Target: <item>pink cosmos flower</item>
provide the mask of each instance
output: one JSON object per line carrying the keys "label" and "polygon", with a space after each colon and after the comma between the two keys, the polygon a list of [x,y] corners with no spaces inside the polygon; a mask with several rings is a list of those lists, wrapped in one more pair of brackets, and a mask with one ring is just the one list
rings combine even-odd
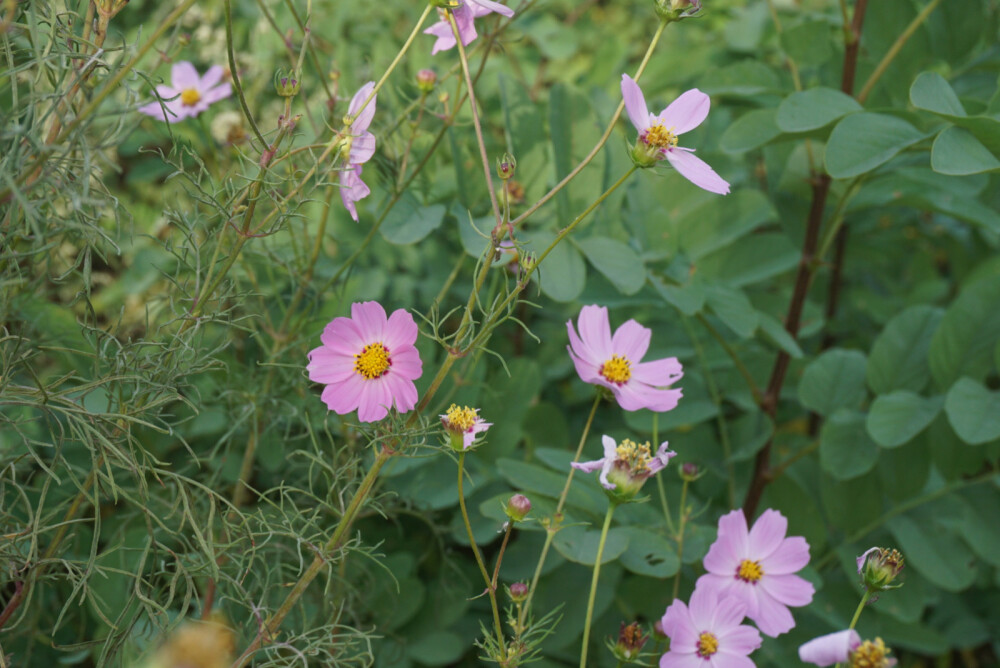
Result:
{"label": "pink cosmos flower", "polygon": [[813,584],[794,574],[809,562],[809,547],[804,538],[798,536],[786,538],[787,520],[780,512],[769,509],[760,516],[748,532],[746,518],[741,510],[735,510],[720,518],[717,538],[704,558],[704,567],[708,572],[697,580],[696,589],[704,588],[721,596],[733,594],[744,602],[747,608],[747,616],[754,621],[762,632],[773,637],[788,631],[796,624],[787,606],[804,606],[811,602],[814,592]]}
{"label": "pink cosmos flower", "polygon": [[372,80],[360,88],[354,96],[349,106],[348,115],[353,121],[347,131],[351,134],[348,138],[349,146],[347,164],[340,172],[340,194],[345,207],[356,222],[359,220],[355,203],[370,195],[370,188],[361,180],[362,164],[368,161],[374,154],[376,146],[376,137],[368,130],[375,113],[377,94],[362,110],[361,107],[371,94],[376,83]]}
{"label": "pink cosmos flower", "polygon": [[401,413],[414,409],[417,399],[417,392],[413,381],[422,375],[422,362],[414,345],[418,331],[412,315],[402,309],[395,310],[387,319],[385,311],[378,302],[352,303],[350,318],[338,317],[326,326],[321,336],[322,346],[311,351],[307,368],[310,380],[325,384],[321,399],[330,409],[342,415],[357,410],[360,422],[372,422],[383,419],[393,405]]}
{"label": "pink cosmos flower", "polygon": [[801,661],[822,666],[828,666],[845,662],[849,667],[862,666],[869,668],[888,668],[896,664],[896,659],[888,657],[889,651],[879,637],[874,641],[862,642],[858,633],[853,628],[817,637],[799,647],[799,656]]}
{"label": "pink cosmos flower", "polygon": [[627,75],[623,73],[621,87],[626,110],[633,125],[640,134],[633,152],[634,159],[643,166],[652,166],[657,161],[665,159],[683,176],[696,185],[710,192],[727,195],[731,187],[706,163],[693,155],[694,149],[678,147],[678,136],[700,125],[708,115],[710,104],[709,97],[697,89],[688,90],[657,115],[648,110],[642,91],[636,82]]}
{"label": "pink cosmos flower", "polygon": [[669,442],[663,442],[654,456],[648,444],[637,444],[626,438],[619,445],[612,437],[605,435],[602,438],[604,457],[590,462],[572,462],[571,467],[588,473],[598,470],[602,471],[598,479],[604,488],[610,490],[620,489],[626,492],[633,490],[635,494],[644,481],[667,466],[669,460],[677,454],[667,449]]}
{"label": "pink cosmos flower", "polygon": [[[498,13],[511,18],[514,14],[514,10],[502,4],[488,0],[458,0],[459,6],[452,10],[463,46],[466,46],[478,37],[473,20],[493,13]],[[432,55],[444,50],[448,50],[456,46],[454,34],[444,9],[439,9],[439,16],[441,20],[424,30],[424,34],[429,34],[438,38],[432,48]]]}
{"label": "pink cosmos flower", "polygon": [[665,389],[683,376],[682,366],[675,357],[645,362],[640,362],[648,349],[652,331],[631,319],[621,325],[612,336],[610,328],[607,308],[594,305],[582,307],[578,320],[579,337],[570,321],[566,322],[570,344],[567,348],[574,363],[577,373],[583,381],[610,389],[621,407],[629,412],[645,408],[659,413],[674,409],[683,393],[681,389]]}
{"label": "pink cosmos flower", "polygon": [[179,61],[172,66],[171,77],[171,85],[156,85],[156,92],[160,100],[137,108],[139,112],[170,123],[174,123],[189,117],[194,117],[207,110],[210,105],[231,95],[231,87],[229,82],[221,82],[225,71],[221,66],[211,66],[203,76],[199,76],[197,70],[189,61]]}
{"label": "pink cosmos flower", "polygon": [[736,597],[719,598],[715,592],[697,587],[690,600],[690,608],[677,599],[667,609],[661,620],[662,630],[671,639],[669,652],[662,656],[659,663],[660,668],[754,668],[755,664],[748,656],[762,645],[762,640],[758,630],[750,626],[741,624],[746,612],[746,605]]}
{"label": "pink cosmos flower", "polygon": [[486,422],[478,414],[479,409],[466,406],[461,407],[452,403],[446,414],[439,415],[443,426],[448,432],[453,449],[457,451],[468,450],[474,443],[478,434],[487,431],[492,424]]}

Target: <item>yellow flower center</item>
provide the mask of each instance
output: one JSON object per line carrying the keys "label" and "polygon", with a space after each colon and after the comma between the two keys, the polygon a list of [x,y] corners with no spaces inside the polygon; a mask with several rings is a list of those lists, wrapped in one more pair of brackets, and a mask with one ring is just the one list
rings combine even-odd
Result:
{"label": "yellow flower center", "polygon": [[700,634],[697,646],[697,654],[703,658],[707,658],[714,654],[718,651],[719,643],[715,635],[708,632],[704,632]]}
{"label": "yellow flower center", "polygon": [[631,374],[630,363],[628,359],[623,356],[615,355],[600,366],[599,373],[610,382],[621,385],[629,381]]}
{"label": "yellow flower center", "polygon": [[629,439],[625,439],[616,447],[616,460],[627,467],[630,472],[635,475],[647,472],[649,468],[649,463],[652,457],[649,441],[642,444],[637,444]]}
{"label": "yellow flower center", "polygon": [[850,662],[851,668],[886,668],[891,664],[888,655],[891,650],[886,648],[881,638],[877,638],[874,642],[865,640],[851,655]]}
{"label": "yellow flower center", "polygon": [[657,123],[646,130],[642,140],[648,145],[655,148],[660,149],[676,147],[678,144],[678,137],[672,131],[673,127],[669,130],[661,123]]}
{"label": "yellow flower center", "polygon": [[763,577],[764,573],[762,568],[759,562],[751,561],[744,558],[740,565],[736,575],[738,579],[742,580],[749,583],[755,583]]}
{"label": "yellow flower center", "polygon": [[355,355],[355,371],[368,380],[376,379],[384,375],[391,365],[391,361],[388,349],[381,343],[373,343],[363,347],[361,353]]}
{"label": "yellow flower center", "polygon": [[201,100],[201,95],[199,91],[193,88],[187,88],[182,91],[180,95],[180,99],[183,106],[193,106]]}
{"label": "yellow flower center", "polygon": [[465,406],[460,408],[455,404],[451,404],[446,414],[446,419],[450,428],[459,431],[465,432],[471,430],[477,419],[477,413],[475,409]]}

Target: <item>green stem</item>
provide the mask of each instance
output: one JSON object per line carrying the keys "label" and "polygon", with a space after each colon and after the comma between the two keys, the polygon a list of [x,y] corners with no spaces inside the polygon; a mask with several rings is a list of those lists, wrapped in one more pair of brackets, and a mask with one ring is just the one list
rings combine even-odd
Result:
{"label": "green stem", "polygon": [[862,105],[866,100],[872,89],[901,50],[916,31],[927,19],[934,9],[939,5],[941,0],[931,0],[903,31],[876,67],[863,86],[857,98]]}
{"label": "green stem", "polygon": [[[662,475],[655,476],[665,520],[670,534],[676,536],[676,530],[669,510],[669,506],[666,494]],[[659,443],[658,432],[659,413],[653,411],[652,438],[652,443],[653,449],[657,448]]]}
{"label": "green stem", "polygon": [[237,92],[237,96],[246,119],[261,145],[261,150],[267,150],[269,145],[264,138],[255,121],[246,101],[241,83],[239,78],[238,69],[234,54],[231,0],[224,0],[224,8],[226,29],[227,51],[233,86]]}
{"label": "green stem", "polygon": [[614,502],[610,502],[603,524],[598,546],[589,595],[580,658],[580,668],[586,668],[590,632],[603,553],[612,517],[617,504]]}
{"label": "green stem", "polygon": [[[850,623],[848,629],[853,631],[865,606],[868,602],[872,595],[872,593],[866,589]],[[835,668],[840,668],[840,662],[839,661],[835,666]]]}
{"label": "green stem", "polygon": [[[686,507],[686,499],[689,483],[686,478],[683,482],[680,502],[678,526],[679,530],[677,535],[678,549],[678,560],[682,567],[683,562],[684,536],[688,515]],[[679,568],[674,580],[672,598],[676,599],[679,592],[679,587],[682,570],[683,567]]]}
{"label": "green stem", "polygon": [[505,646],[504,639],[496,597],[495,587],[486,567],[474,537],[465,502],[463,486],[465,451],[459,455],[458,470],[458,495],[461,512],[464,524],[476,562],[486,585],[491,604],[496,634],[500,649],[504,651]]}

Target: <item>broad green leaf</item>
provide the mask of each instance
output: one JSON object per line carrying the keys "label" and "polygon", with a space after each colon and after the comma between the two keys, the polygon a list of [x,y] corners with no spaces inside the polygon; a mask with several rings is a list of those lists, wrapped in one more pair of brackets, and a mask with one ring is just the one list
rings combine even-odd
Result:
{"label": "broad green leaf", "polygon": [[995,510],[1000,507],[1000,496],[996,489],[983,484],[963,490],[963,524],[960,530],[967,543],[977,554],[994,567],[1000,568],[1000,523],[996,523]]}
{"label": "broad green leaf", "polygon": [[859,112],[842,119],[833,129],[826,147],[825,162],[827,170],[832,177],[838,179],[852,178],[871,171],[886,163],[907,147],[923,139],[924,135],[909,123],[893,116],[866,112]]}
{"label": "broad green leaf", "polygon": [[699,81],[698,88],[710,95],[728,95],[740,97],[754,96],[764,93],[780,90],[781,86],[781,81],[774,69],[755,59],[745,59],[735,64],[708,70]]}
{"label": "broad green leaf", "polygon": [[776,220],[777,215],[766,196],[756,189],[741,189],[725,197],[713,197],[684,214],[677,222],[677,227],[681,246],[692,261],[697,261],[713,251],[724,247],[766,222]]}
{"label": "broad green leaf", "polygon": [[789,535],[800,535],[805,537],[809,544],[813,554],[820,553],[826,545],[828,533],[825,527],[826,524],[818,505],[814,486],[804,483],[790,468],[787,474],[779,477],[765,489],[760,507],[777,509],[788,518]]}
{"label": "broad green leaf", "polygon": [[[586,266],[581,253],[571,244],[563,242],[555,247],[540,266],[535,275],[541,287],[542,292],[557,302],[570,302],[577,298],[584,289],[586,280]],[[533,238],[533,249],[540,254],[555,239],[554,235],[547,233],[534,233]]]}
{"label": "broad green leaf", "polygon": [[379,231],[384,238],[391,243],[403,245],[415,243],[423,239],[442,224],[447,209],[444,205],[436,204],[426,206],[422,205],[411,195],[407,192],[387,215]]}
{"label": "broad green leaf", "polygon": [[742,115],[727,127],[720,138],[719,145],[724,152],[732,154],[739,154],[761,147],[782,134],[775,122],[776,110],[772,108],[752,110]]}
{"label": "broad green leaf", "polygon": [[931,424],[942,408],[944,401],[942,397],[925,398],[906,390],[899,390],[876,397],[870,409],[867,420],[867,432],[881,447],[894,448],[909,442]]}
{"label": "broad green leaf", "polygon": [[992,392],[979,383],[964,376],[956,382],[948,392],[945,402],[945,410],[952,427],[960,438],[968,444],[977,445],[989,442],[1000,438],[1000,392]]}
{"label": "broad green leaf", "polygon": [[[556,535],[553,541],[553,546],[567,560],[593,567],[597,559],[597,552],[601,530],[577,525],[561,529]],[[629,534],[624,528],[611,528],[608,533],[604,549],[601,558],[601,564],[606,564],[620,557],[628,549],[629,539]]]}
{"label": "broad green leaf", "polygon": [[1000,161],[970,132],[961,128],[951,126],[942,131],[934,141],[931,154],[931,166],[937,172],[949,175],[967,175],[992,171],[1000,168]]}
{"label": "broad green leaf", "polygon": [[458,661],[467,649],[465,640],[459,635],[453,631],[439,630],[425,634],[421,634],[412,642],[407,645],[407,651],[410,657],[423,665],[438,666],[449,665]]}
{"label": "broad green leaf", "polygon": [[734,287],[741,287],[768,279],[792,269],[799,263],[800,251],[793,246],[787,235],[780,232],[763,232],[746,236],[737,243],[732,243],[709,254],[697,262],[698,273],[708,281],[719,281]]}
{"label": "broad green leaf", "polygon": [[1000,336],[1000,281],[993,276],[967,285],[947,309],[929,347],[928,359],[932,377],[941,389],[950,388],[961,376],[968,376],[974,380],[982,381],[990,372],[994,349]]}
{"label": "broad green leaf", "polygon": [[865,432],[865,416],[861,413],[852,410],[840,409],[831,415],[824,423],[820,433],[820,444],[819,448],[820,462],[823,469],[838,480],[850,480],[866,473],[874,467],[879,457],[879,449]]}
{"label": "broad green leaf", "polygon": [[[499,459],[496,463],[498,473],[516,489],[521,489],[530,499],[532,492],[544,495],[552,499],[559,498],[566,480],[566,473],[558,473],[538,465],[511,459]],[[603,494],[583,485],[576,484],[571,486],[566,503],[603,516],[607,501]]]}
{"label": "broad green leaf", "polygon": [[600,272],[621,292],[626,295],[636,294],[646,283],[646,271],[642,260],[634,250],[622,242],[608,238],[595,236],[580,240],[578,245],[589,262]]}
{"label": "broad green leaf", "polygon": [[780,34],[782,46],[788,56],[801,67],[817,67],[827,62],[833,55],[831,24],[827,21],[812,20],[789,26]]}
{"label": "broad green leaf", "polygon": [[654,277],[650,280],[654,288],[668,304],[672,305],[685,315],[690,316],[700,312],[704,306],[706,297],[703,285],[697,279],[686,285],[669,285],[662,278]]}
{"label": "broad green leaf", "polygon": [[[568,174],[572,166],[572,138],[573,114],[565,84],[555,83],[549,92],[549,125],[552,144],[556,181],[560,180]],[[567,189],[562,189],[556,195],[557,208],[560,219],[565,220],[570,219],[569,200]]]}
{"label": "broad green leaf", "polygon": [[861,352],[839,349],[832,349],[825,352],[809,364],[805,369],[798,386],[798,395],[803,406],[822,415],[830,415],[840,408],[856,408],[865,397],[864,383],[866,360]]}
{"label": "broad green leaf", "polygon": [[925,514],[919,514],[920,522],[907,515],[894,518],[886,526],[898,542],[900,551],[905,555],[907,566],[911,566],[932,583],[945,590],[955,592],[965,590],[974,580],[976,575],[975,560],[971,552],[960,539]]}
{"label": "broad green leaf", "polygon": [[775,122],[780,131],[791,133],[803,133],[822,128],[842,117],[862,110],[861,105],[853,98],[838,90],[822,87],[818,87],[793,93],[783,100],[778,108]]}
{"label": "broad green leaf", "polygon": [[929,444],[930,430],[924,434],[897,448],[884,449],[880,456],[880,462],[877,470],[887,496],[894,502],[904,501],[918,494],[927,482],[931,469],[931,449]]}
{"label": "broad green leaf", "polygon": [[917,108],[944,115],[955,116],[967,116],[966,112],[958,97],[948,82],[937,72],[928,71],[922,73],[914,80],[909,93],[911,103]]}
{"label": "broad green leaf", "polygon": [[624,529],[628,536],[628,548],[621,556],[622,565],[631,572],[651,577],[662,578],[670,577],[676,574],[680,566],[675,546],[657,534],[641,527],[628,527]]}
{"label": "broad green leaf", "polygon": [[744,339],[752,336],[758,325],[758,315],[747,297],[741,290],[715,285],[706,287],[707,303],[718,317],[734,332]]}
{"label": "broad green leaf", "polygon": [[795,359],[799,359],[803,356],[803,352],[795,339],[790,335],[781,322],[772,316],[758,311],[758,319],[761,333],[768,339]]}
{"label": "broad green leaf", "polygon": [[931,377],[927,357],[932,337],[939,325],[944,312],[940,309],[925,305],[911,307],[893,317],[876,339],[869,354],[866,374],[869,387],[877,394],[886,394],[897,389],[920,392]]}
{"label": "broad green leaf", "polygon": [[820,494],[824,510],[831,525],[846,532],[853,532],[877,520],[882,511],[882,499],[881,482],[875,471],[849,480],[838,480],[829,475],[823,475],[820,484]]}

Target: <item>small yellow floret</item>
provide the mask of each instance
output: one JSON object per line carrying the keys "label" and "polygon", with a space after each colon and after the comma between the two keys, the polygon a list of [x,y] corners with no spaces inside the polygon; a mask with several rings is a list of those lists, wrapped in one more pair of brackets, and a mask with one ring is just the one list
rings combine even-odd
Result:
{"label": "small yellow floret", "polygon": [[669,130],[661,123],[657,123],[646,130],[642,140],[649,146],[660,149],[676,147],[678,144],[678,137],[672,132],[673,128]]}
{"label": "small yellow floret", "polygon": [[361,353],[355,355],[356,360],[355,365],[355,372],[369,380],[376,379],[384,375],[391,365],[391,361],[388,350],[382,343],[373,343],[363,347]]}
{"label": "small yellow floret", "polygon": [[745,582],[754,583],[760,580],[764,574],[763,570],[759,562],[751,561],[745,558],[741,563],[738,570],[737,577]]}
{"label": "small yellow floret", "polygon": [[649,442],[641,444],[637,444],[629,439],[625,439],[616,447],[616,457],[617,461],[623,463],[633,475],[644,473],[649,470],[649,463],[652,458]]}
{"label": "small yellow floret", "polygon": [[885,647],[884,643],[881,638],[876,638],[875,642],[865,640],[851,655],[850,664],[851,668],[886,668],[891,664],[888,655],[891,650]]}
{"label": "small yellow floret", "polygon": [[610,382],[621,385],[629,381],[631,377],[630,361],[625,356],[615,355],[601,366],[599,373]]}
{"label": "small yellow floret", "polygon": [[197,89],[191,88],[187,88],[182,91],[180,95],[180,99],[183,106],[193,106],[201,100],[201,94]]}
{"label": "small yellow floret", "polygon": [[446,414],[446,418],[449,428],[457,431],[466,432],[472,429],[478,417],[477,410],[466,406],[459,407],[455,404],[451,404]]}
{"label": "small yellow floret", "polygon": [[719,643],[715,635],[708,632],[704,632],[700,634],[697,646],[697,653],[700,657],[705,658],[709,657],[718,651]]}

